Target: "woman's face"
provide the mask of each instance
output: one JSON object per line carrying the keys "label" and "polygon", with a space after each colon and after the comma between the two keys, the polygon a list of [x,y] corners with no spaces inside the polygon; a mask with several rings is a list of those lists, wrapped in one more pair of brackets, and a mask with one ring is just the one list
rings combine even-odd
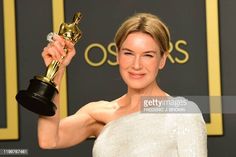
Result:
{"label": "woman's face", "polygon": [[164,67],[166,59],[166,55],[161,56],[160,49],[160,48],[157,42],[149,35],[145,33],[139,32],[135,32],[130,34],[129,34],[121,46],[120,50],[117,57],[117,61],[119,65],[120,72],[123,79],[128,86],[129,87],[135,89],[143,89],[151,85],[156,82],[156,77],[158,73],[159,69],[161,69]]}

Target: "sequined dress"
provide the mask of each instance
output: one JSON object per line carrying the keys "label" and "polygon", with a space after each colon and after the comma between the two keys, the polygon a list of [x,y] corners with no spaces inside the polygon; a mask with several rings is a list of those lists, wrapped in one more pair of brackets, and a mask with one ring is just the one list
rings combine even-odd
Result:
{"label": "sequined dress", "polygon": [[116,120],[112,121],[105,125],[102,131],[96,140],[94,144],[93,151],[93,157],[207,157],[207,139],[205,123],[201,113],[191,113],[177,114],[171,113],[165,114],[136,112],[122,117]]}

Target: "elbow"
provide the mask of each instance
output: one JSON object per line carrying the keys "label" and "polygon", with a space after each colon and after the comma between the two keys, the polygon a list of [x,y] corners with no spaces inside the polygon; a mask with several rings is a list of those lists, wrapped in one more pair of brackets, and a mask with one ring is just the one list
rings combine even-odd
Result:
{"label": "elbow", "polygon": [[45,140],[39,140],[38,143],[40,148],[43,149],[56,149],[57,147],[57,145],[55,141]]}

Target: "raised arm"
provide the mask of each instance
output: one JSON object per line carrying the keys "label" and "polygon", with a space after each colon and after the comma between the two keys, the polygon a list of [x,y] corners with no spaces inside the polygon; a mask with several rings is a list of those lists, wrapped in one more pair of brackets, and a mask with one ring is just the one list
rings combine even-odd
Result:
{"label": "raised arm", "polygon": [[102,127],[102,124],[98,123],[86,112],[82,111],[77,113],[73,115],[60,120],[58,112],[60,110],[58,110],[55,116],[51,117],[40,117],[38,121],[38,138],[40,147],[45,149],[49,149],[64,148],[72,146],[78,144],[86,139],[90,136],[95,136],[98,128]]}
{"label": "raised arm", "polygon": [[[74,115],[67,117],[61,120],[59,115],[60,111],[59,94],[57,94],[53,100],[57,107],[56,114],[52,117],[39,116],[38,123],[38,139],[40,147],[46,149],[65,148],[79,143],[84,140],[88,137],[95,134],[96,130],[100,124],[96,122],[96,120],[92,118],[89,114],[89,112],[86,108],[86,106]],[[70,42],[65,40],[57,35],[54,36],[55,41],[47,45],[42,52],[42,56],[44,60],[46,66],[48,66],[52,60],[59,60],[61,63],[60,67],[54,80],[56,84],[58,89],[60,90],[61,81],[67,65],[69,64],[75,53],[74,45]],[[66,55],[64,48],[65,46],[68,51]]]}

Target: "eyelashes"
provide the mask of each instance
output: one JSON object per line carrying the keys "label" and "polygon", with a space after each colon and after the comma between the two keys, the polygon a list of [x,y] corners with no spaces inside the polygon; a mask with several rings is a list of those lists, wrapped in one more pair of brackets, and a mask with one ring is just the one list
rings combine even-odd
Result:
{"label": "eyelashes", "polygon": [[126,55],[133,55],[133,53],[129,52],[122,52]]}
{"label": "eyelashes", "polygon": [[[135,55],[131,52],[123,52],[124,55],[129,56],[133,56]],[[151,54],[144,54],[143,56],[145,57],[152,58],[155,56]]]}
{"label": "eyelashes", "polygon": [[150,54],[145,54],[144,56],[146,57],[153,58],[154,56]]}

